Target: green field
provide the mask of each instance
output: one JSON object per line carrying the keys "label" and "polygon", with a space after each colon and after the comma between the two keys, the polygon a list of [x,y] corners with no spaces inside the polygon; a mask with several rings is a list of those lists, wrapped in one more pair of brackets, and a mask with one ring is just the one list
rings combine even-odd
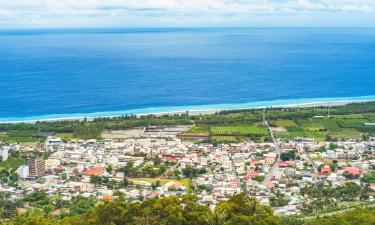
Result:
{"label": "green field", "polygon": [[297,126],[297,124],[292,120],[277,120],[276,122],[275,120],[275,125],[278,127],[286,127]]}
{"label": "green field", "polygon": [[192,127],[189,131],[189,132],[194,133],[208,133],[206,134],[210,133],[210,128],[211,130],[210,126],[196,126]]}
{"label": "green field", "polygon": [[69,133],[65,132],[66,133],[56,133],[55,136],[60,138],[64,140],[70,140],[75,139],[74,136],[74,134],[73,133]]}
{"label": "green field", "polygon": [[265,128],[256,126],[248,126],[244,125],[242,126],[217,126],[211,127],[211,133],[214,135],[220,135],[227,136],[225,135],[234,136],[267,136],[269,131]]}
{"label": "green field", "polygon": [[374,128],[364,126],[364,123],[369,122],[368,115],[364,114],[358,115],[340,115],[322,119],[313,119],[315,118],[307,119],[301,119],[296,123],[291,123],[294,121],[284,120],[280,120],[272,122],[278,127],[283,127],[288,131],[276,132],[275,135],[277,138],[286,139],[293,139],[297,137],[310,138],[314,139],[318,141],[324,141],[327,135],[333,138],[340,139],[356,139],[361,138],[362,134],[367,131],[371,132]]}
{"label": "green field", "polygon": [[41,140],[43,140],[43,138],[38,136],[38,132],[35,130],[13,130],[15,131],[3,132],[0,135],[0,140],[6,143],[11,143],[18,142],[22,143],[31,142],[38,142]]}
{"label": "green field", "polygon": [[303,130],[316,131],[320,131],[325,129],[324,125],[319,121],[315,120],[301,120],[303,121],[299,121],[300,126]]}
{"label": "green field", "polygon": [[325,136],[323,132],[313,131],[295,131],[291,132],[285,131],[287,132],[276,132],[275,134],[276,138],[287,139],[302,138],[306,138],[313,139],[317,141],[323,141],[325,138]]}
{"label": "green field", "polygon": [[330,135],[335,138],[342,139],[359,138],[361,137],[361,133],[358,130],[349,128],[344,128],[346,129],[342,129],[338,132],[330,132]]}
{"label": "green field", "polygon": [[269,137],[268,129],[260,126],[256,123],[252,124],[254,125],[250,125],[240,124],[231,126],[227,125],[214,126],[202,125],[197,125],[192,128],[187,132],[191,133],[195,133],[206,134],[210,135],[209,140],[216,143],[231,143],[243,141],[247,140],[248,138],[255,141],[264,139],[265,137]]}

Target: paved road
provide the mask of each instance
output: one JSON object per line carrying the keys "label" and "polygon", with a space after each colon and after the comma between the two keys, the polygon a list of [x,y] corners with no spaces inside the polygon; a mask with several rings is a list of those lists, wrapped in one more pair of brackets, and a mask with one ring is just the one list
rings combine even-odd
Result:
{"label": "paved road", "polygon": [[267,120],[263,121],[269,130],[272,140],[275,145],[276,151],[277,157],[276,155],[276,160],[269,172],[266,174],[265,178],[262,183],[264,185],[265,185],[269,182],[270,182],[274,175],[279,169],[280,156],[281,150],[278,143],[277,142],[271,129],[269,125]]}
{"label": "paved road", "polygon": [[243,183],[241,182],[238,174],[236,170],[236,168],[234,164],[233,157],[232,159],[232,155],[233,154],[229,153],[229,157],[231,161],[232,167],[232,171],[233,169],[234,174],[236,177],[238,188],[240,188],[241,192],[245,192],[246,194],[245,187],[245,183]]}
{"label": "paved road", "polygon": [[318,169],[318,168],[315,164],[314,162],[311,158],[308,151],[304,150],[306,151],[304,151],[306,155],[314,170],[314,174],[313,178],[315,182],[317,180],[317,176],[319,172]]}

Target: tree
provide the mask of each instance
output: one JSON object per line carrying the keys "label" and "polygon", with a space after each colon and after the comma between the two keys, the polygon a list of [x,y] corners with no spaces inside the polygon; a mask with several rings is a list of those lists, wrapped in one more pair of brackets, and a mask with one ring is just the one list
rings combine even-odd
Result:
{"label": "tree", "polygon": [[195,196],[188,195],[190,196],[184,196],[182,199],[181,204],[185,205],[184,206],[183,209],[183,217],[184,217],[186,221],[183,225],[198,225],[205,224],[206,220],[206,218],[212,216],[212,211],[206,206],[200,205],[198,202],[198,198]]}
{"label": "tree", "polygon": [[118,170],[121,172],[123,172],[126,177],[128,176],[132,176],[135,171],[134,164],[132,161],[128,161],[126,165],[126,166],[123,167]]}
{"label": "tree", "polygon": [[370,184],[374,184],[375,182],[375,172],[370,172],[366,174],[365,173],[362,179],[363,182]]}
{"label": "tree", "polygon": [[161,164],[161,160],[160,157],[156,156],[156,157],[152,159],[153,162],[155,166],[159,166]]}
{"label": "tree", "polygon": [[16,217],[10,221],[5,222],[5,225],[66,225],[68,224],[61,223],[48,217],[41,215],[22,215]]}
{"label": "tree", "polygon": [[157,180],[157,181],[151,184],[152,189],[155,190],[156,188],[161,186],[160,180]]}
{"label": "tree", "polygon": [[281,225],[302,225],[304,224],[303,220],[300,219],[294,216],[283,216],[279,219],[281,219]]}
{"label": "tree", "polygon": [[181,175],[181,171],[179,169],[175,169],[173,170],[173,174],[175,177],[179,177]]}
{"label": "tree", "polygon": [[319,147],[316,151],[317,151],[321,153],[325,152],[326,150],[327,149],[323,146]]}
{"label": "tree", "polygon": [[94,175],[92,176],[90,176],[90,183],[97,185],[101,184],[102,182],[102,180],[100,176]]}
{"label": "tree", "polygon": [[182,170],[182,174],[186,177],[191,178],[197,177],[199,174],[203,174],[207,172],[208,171],[204,168],[199,169],[189,166],[188,166]]}
{"label": "tree", "polygon": [[273,207],[279,207],[286,206],[289,202],[289,200],[284,196],[272,196],[269,198],[270,204]]}
{"label": "tree", "polygon": [[262,176],[261,175],[254,177],[253,180],[260,182],[262,182],[265,178],[265,176]]}
{"label": "tree", "polygon": [[291,151],[281,153],[280,158],[282,161],[286,161],[293,160],[296,158],[296,153],[295,155],[296,151],[294,150],[289,150]]}
{"label": "tree", "polygon": [[10,194],[5,192],[0,192],[0,219],[9,218],[10,218],[16,215],[16,204],[12,201],[10,199]]}
{"label": "tree", "polygon": [[78,138],[87,139],[100,138],[102,131],[103,133],[103,128],[97,124],[83,124],[85,125],[79,124],[81,125],[77,125],[73,128],[74,132],[74,136]]}
{"label": "tree", "polygon": [[332,150],[339,148],[338,147],[338,145],[334,143],[330,143],[329,145],[329,149]]}
{"label": "tree", "polygon": [[243,193],[236,195],[232,196],[228,201],[221,201],[214,210],[223,211],[225,215],[225,219],[226,224],[234,225],[235,224],[244,224],[248,225],[257,223],[262,224],[268,225],[280,224],[279,218],[273,215],[273,211],[269,206],[263,205],[255,198],[251,198],[247,196]]}
{"label": "tree", "polygon": [[97,201],[96,201],[95,197],[91,197],[87,198],[84,197],[79,195],[80,196],[74,197],[72,198],[71,203],[70,211],[70,215],[79,215],[87,212],[93,209]]}
{"label": "tree", "polygon": [[4,184],[7,183],[8,183],[9,179],[10,173],[7,169],[1,169],[0,174],[0,182]]}
{"label": "tree", "polygon": [[357,209],[355,210],[346,212],[338,214],[333,215],[333,216],[321,218],[314,220],[305,222],[306,225],[313,225],[317,224],[322,225],[334,225],[338,224],[353,225],[359,225],[357,224],[365,225],[371,225],[375,224],[375,210],[373,209]]}
{"label": "tree", "polygon": [[112,165],[108,165],[106,168],[106,172],[110,174],[111,172],[112,174],[113,169]]}

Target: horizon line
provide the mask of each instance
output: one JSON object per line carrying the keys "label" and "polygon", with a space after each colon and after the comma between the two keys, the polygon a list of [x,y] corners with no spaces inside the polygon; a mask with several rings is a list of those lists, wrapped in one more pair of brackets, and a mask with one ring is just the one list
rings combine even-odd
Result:
{"label": "horizon line", "polygon": [[135,29],[133,30],[140,29],[375,29],[375,26],[148,26],[128,27],[124,26],[102,27],[93,27],[87,26],[89,27],[23,27],[5,28],[7,27],[1,28],[0,26],[0,31],[11,31],[34,30],[88,30],[99,29],[103,30],[110,29],[126,29],[130,30]]}

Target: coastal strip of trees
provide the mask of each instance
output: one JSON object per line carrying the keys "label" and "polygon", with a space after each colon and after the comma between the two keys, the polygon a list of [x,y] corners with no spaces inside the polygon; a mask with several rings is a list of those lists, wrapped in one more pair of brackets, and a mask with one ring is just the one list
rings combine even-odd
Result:
{"label": "coastal strip of trees", "polygon": [[[263,118],[264,109],[249,109],[247,110],[239,110],[223,111],[212,114],[190,115],[188,112],[179,114],[149,115],[138,116],[134,115],[126,115],[117,117],[74,120],[50,121],[42,121],[31,123],[0,123],[0,132],[7,133],[16,133],[16,131],[22,131],[22,135],[17,136],[25,136],[26,130],[30,132],[29,136],[37,138],[39,132],[73,133],[75,137],[84,139],[99,138],[103,130],[117,130],[128,129],[138,127],[159,126],[182,125],[217,125],[221,126],[230,125],[252,124],[261,122]],[[367,102],[365,103],[354,103],[342,106],[326,107],[288,108],[267,108],[266,118],[271,121],[283,119],[296,121],[315,117],[331,115],[342,115],[365,114],[370,114],[370,120],[375,120],[375,116],[371,113],[375,113],[375,102]],[[360,131],[366,133],[375,134],[375,126],[365,126],[361,123],[359,127],[355,127]]]}

